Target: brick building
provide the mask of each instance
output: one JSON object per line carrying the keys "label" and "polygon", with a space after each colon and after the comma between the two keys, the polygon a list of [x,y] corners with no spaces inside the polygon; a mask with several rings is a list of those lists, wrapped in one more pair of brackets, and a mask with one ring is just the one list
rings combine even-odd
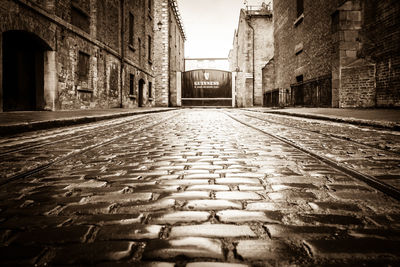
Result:
{"label": "brick building", "polygon": [[154,7],[153,0],[143,1],[123,0],[58,0],[22,0],[18,1],[0,0],[0,47],[1,51],[0,72],[2,82],[0,86],[1,111],[20,110],[55,110],[122,107],[149,106],[154,105],[154,76],[153,71],[154,29]]}
{"label": "brick building", "polygon": [[400,106],[400,2],[395,0],[370,0],[366,1],[356,0],[275,0],[274,5],[274,28],[275,49],[274,58],[275,70],[274,91],[279,93],[279,105],[289,105],[343,107],[381,107]]}
{"label": "brick building", "polygon": [[245,9],[241,9],[239,20],[238,27],[234,34],[233,47],[229,54],[230,71],[237,72],[235,77],[236,99],[236,106],[240,107],[259,106],[263,105],[263,100],[264,90],[262,84],[262,69],[272,58],[274,53],[273,34],[273,23],[272,12],[268,5],[264,4],[261,6],[250,6]]}
{"label": "brick building", "polygon": [[155,23],[158,29],[155,31],[154,36],[156,45],[155,48],[155,56],[158,60],[156,61],[154,67],[155,78],[156,106],[181,106],[180,76],[184,69],[184,47],[185,35],[181,18],[179,12],[176,0],[155,0]]}

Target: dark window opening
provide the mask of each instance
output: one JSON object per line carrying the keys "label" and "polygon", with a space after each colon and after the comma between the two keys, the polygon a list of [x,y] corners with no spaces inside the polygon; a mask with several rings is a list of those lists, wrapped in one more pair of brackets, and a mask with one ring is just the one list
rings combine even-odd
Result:
{"label": "dark window opening", "polygon": [[149,82],[148,85],[148,97],[151,98],[152,98],[152,82]]}
{"label": "dark window opening", "polygon": [[148,0],[148,8],[149,12],[151,12],[152,4],[152,0]]}
{"label": "dark window opening", "polygon": [[142,61],[142,45],[141,40],[142,39],[138,38],[138,42],[139,54],[139,62],[141,65]]}
{"label": "dark window opening", "polygon": [[296,0],[297,2],[297,17],[299,17],[303,14],[304,10],[304,0]]}
{"label": "dark window opening", "polygon": [[90,15],[85,10],[74,3],[72,3],[71,6],[71,23],[84,31],[88,33],[90,32]]}
{"label": "dark window opening", "polygon": [[130,46],[134,46],[134,15],[131,13],[129,13],[129,44]]}
{"label": "dark window opening", "polygon": [[300,75],[296,77],[296,82],[298,83],[303,82],[303,75]]}
{"label": "dark window opening", "polygon": [[148,59],[150,63],[152,59],[152,39],[150,35],[148,37]]}
{"label": "dark window opening", "polygon": [[135,75],[131,74],[129,76],[129,95],[134,95],[134,91],[135,87],[134,86],[134,76]]}
{"label": "dark window opening", "polygon": [[87,81],[88,80],[89,72],[89,62],[90,56],[87,54],[83,52],[79,52],[78,63],[78,76],[79,80],[83,81]]}
{"label": "dark window opening", "polygon": [[336,33],[339,29],[339,13],[340,12],[336,11],[332,14],[331,19],[331,31],[332,33]]}

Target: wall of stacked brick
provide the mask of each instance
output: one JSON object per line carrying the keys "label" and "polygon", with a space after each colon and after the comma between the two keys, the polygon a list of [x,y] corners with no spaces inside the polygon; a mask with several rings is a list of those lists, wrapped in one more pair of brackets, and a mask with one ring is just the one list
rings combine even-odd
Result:
{"label": "wall of stacked brick", "polygon": [[337,0],[321,0],[317,1],[305,0],[303,9],[297,10],[297,0],[282,0],[278,1],[273,1],[274,8],[274,35],[276,76],[275,85],[280,91],[280,105],[291,105],[292,101],[286,103],[288,93],[293,95],[292,90],[292,85],[298,82],[305,81],[319,77],[330,75],[332,70],[332,55],[333,49],[331,33],[331,14],[335,11],[339,1]]}
{"label": "wall of stacked brick", "polygon": [[[175,11],[173,6],[169,11],[169,67],[169,78],[170,76],[169,85],[170,90],[169,99],[169,106],[180,106],[181,91],[178,91],[177,82],[177,74],[184,72],[184,35],[183,30],[180,25],[180,20],[177,16],[176,9]],[[173,4],[171,0],[169,5]]]}
{"label": "wall of stacked brick", "polygon": [[[8,46],[2,42],[11,31],[14,36],[32,36],[32,40],[38,40],[44,43],[46,47],[43,55],[44,59],[44,103],[36,109],[62,110],[69,109],[103,108],[145,106],[155,105],[152,99],[154,92],[149,95],[149,83],[154,83],[152,64],[154,46],[153,31],[154,6],[153,1],[115,0],[98,1],[94,0],[23,0],[19,1],[3,0],[0,6],[0,37],[0,47]],[[141,98],[138,94],[140,79],[144,82]],[[3,87],[0,87],[1,99],[3,104]],[[5,67],[0,63],[0,74]],[[138,103],[140,97],[142,103]]]}
{"label": "wall of stacked brick", "polygon": [[[274,0],[275,46],[276,76],[276,86],[281,90],[280,103],[287,105],[299,104],[301,105],[326,106],[326,99],[322,98],[317,99],[298,101],[299,96],[321,95],[313,91],[319,90],[325,94],[330,91],[331,107],[387,107],[400,106],[400,80],[399,76],[400,68],[399,64],[400,60],[400,2],[395,0],[333,0],[322,0],[318,1],[304,0]],[[324,88],[311,86],[310,80],[317,80],[322,79],[331,74],[331,83],[322,83],[330,87]],[[291,96],[289,102],[284,94],[285,90],[290,91]]]}
{"label": "wall of stacked brick", "polygon": [[177,90],[177,73],[184,72],[184,45],[185,37],[182,26],[182,21],[177,16],[179,11],[175,0],[155,0],[155,23],[159,24],[160,29],[155,31],[155,41],[157,45],[155,47],[155,57],[158,59],[155,63],[154,74],[155,72],[156,100],[156,106],[176,106],[180,104],[178,98],[180,98],[179,92]]}
{"label": "wall of stacked brick", "polygon": [[375,63],[376,67],[376,105],[380,107],[389,107],[393,106],[400,107],[400,1],[396,0],[370,0],[362,2],[364,13],[364,26],[361,32],[361,40],[364,45],[359,57],[364,57],[369,59]]}

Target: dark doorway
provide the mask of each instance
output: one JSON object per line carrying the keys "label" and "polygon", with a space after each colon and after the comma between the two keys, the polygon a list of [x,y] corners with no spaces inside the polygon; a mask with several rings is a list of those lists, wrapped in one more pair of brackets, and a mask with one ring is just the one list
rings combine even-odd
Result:
{"label": "dark doorway", "polygon": [[44,52],[50,48],[38,37],[32,33],[21,31],[8,31],[3,34],[3,111],[39,110],[44,109]]}
{"label": "dark doorway", "polygon": [[143,107],[144,106],[143,95],[143,91],[144,85],[145,83],[143,79],[141,79],[139,80],[138,97],[138,105],[139,107]]}

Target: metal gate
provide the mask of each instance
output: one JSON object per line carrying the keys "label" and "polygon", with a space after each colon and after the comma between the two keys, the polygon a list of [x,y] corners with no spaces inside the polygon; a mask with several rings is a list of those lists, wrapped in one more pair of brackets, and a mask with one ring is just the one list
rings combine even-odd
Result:
{"label": "metal gate", "polygon": [[232,73],[227,71],[203,69],[195,70],[184,72],[182,74],[182,106],[232,106]]}

